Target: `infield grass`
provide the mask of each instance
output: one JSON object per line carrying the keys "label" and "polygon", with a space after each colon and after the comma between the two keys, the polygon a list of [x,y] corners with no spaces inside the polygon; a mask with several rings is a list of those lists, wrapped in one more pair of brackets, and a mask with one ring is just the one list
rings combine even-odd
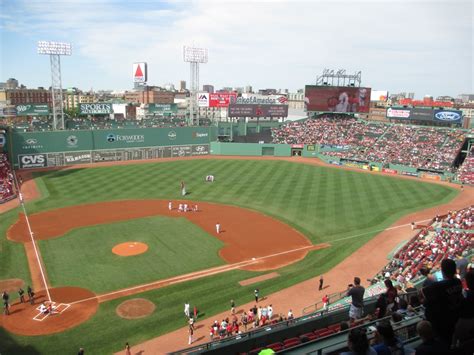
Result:
{"label": "infield grass", "polygon": [[[223,260],[219,258],[218,251],[225,244],[213,237],[185,218],[172,218],[161,216],[75,229],[61,238],[39,241],[42,255],[46,263],[46,270],[50,281],[54,286],[65,285],[72,285],[89,289],[97,294],[108,292],[175,276],[224,264]],[[141,242],[148,245],[148,250],[143,254],[132,256],[119,256],[111,252],[114,246],[128,241]],[[118,272],[121,277],[110,277]]]}
{"label": "infield grass", "polygon": [[[44,197],[27,205],[29,213],[67,206],[102,201],[126,199],[180,199],[180,180],[185,181],[189,194],[187,199],[230,204],[252,209],[275,217],[291,225],[306,235],[313,243],[330,242],[332,247],[310,252],[304,260],[277,271],[282,276],[258,284],[263,296],[325,272],[338,263],[400,217],[411,212],[447,202],[456,196],[457,191],[446,186],[426,183],[413,179],[403,179],[359,172],[279,161],[264,161],[214,160],[210,159],[156,163],[44,172],[36,175]],[[262,274],[235,270],[229,272],[144,293],[139,296],[153,300],[158,310],[150,317],[127,322],[115,316],[115,307],[126,298],[101,304],[98,313],[86,323],[64,333],[45,337],[27,338],[0,334],[16,352],[32,353],[31,348],[41,353],[71,353],[81,346],[87,348],[87,353],[100,354],[121,350],[125,341],[135,344],[185,325],[182,306],[185,301],[190,301],[208,316],[227,309],[231,298],[239,304],[253,300],[253,286],[240,287],[238,281]],[[61,248],[68,247],[66,239],[71,238],[79,249],[88,247],[88,238],[73,238],[69,236],[57,240],[58,244],[41,243],[41,251],[49,273],[54,258],[61,257]],[[104,265],[101,276],[106,283],[122,272],[120,268]],[[100,258],[102,253],[95,244],[88,258]],[[101,226],[103,233],[99,238],[111,235],[110,231],[113,225]],[[204,183],[204,177],[210,173],[216,176],[215,183]],[[75,263],[70,266],[70,273],[80,273],[80,266]],[[134,220],[135,228],[146,228],[143,220]],[[15,274],[10,268],[7,273],[0,270],[0,276]],[[69,277],[60,280],[71,286]],[[207,248],[199,248],[199,252],[206,253]],[[54,280],[63,276],[49,276]],[[69,263],[70,259],[64,258],[63,263]],[[276,313],[287,310],[274,309]],[[79,229],[77,233],[88,234]]]}

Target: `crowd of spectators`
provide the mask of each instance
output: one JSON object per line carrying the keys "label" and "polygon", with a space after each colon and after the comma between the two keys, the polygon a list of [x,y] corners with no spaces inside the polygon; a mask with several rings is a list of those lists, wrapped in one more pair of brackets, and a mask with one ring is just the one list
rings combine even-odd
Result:
{"label": "crowd of spectators", "polygon": [[408,282],[414,282],[417,277],[428,275],[428,270],[435,270],[439,269],[441,261],[446,258],[457,258],[461,259],[471,251],[474,247],[474,235],[471,231],[474,224],[474,205],[458,211],[449,211],[447,215],[442,217],[437,216],[430,226],[425,226],[400,250],[395,254],[393,258],[376,278],[381,279],[390,277],[399,283],[404,284]]}
{"label": "crowd of spectators", "polygon": [[418,168],[433,170],[450,170],[459,151],[464,143],[465,135],[464,131],[447,128],[439,128],[423,126],[414,126],[408,125],[367,122],[345,117],[323,116],[317,119],[309,119],[304,121],[292,122],[282,127],[273,129],[273,143],[298,144],[318,144],[333,147],[333,151],[324,152],[326,155],[355,160],[377,162],[385,164],[398,164]]}
{"label": "crowd of spectators", "polygon": [[474,147],[472,147],[458,171],[458,179],[461,183],[474,185]]}
{"label": "crowd of spectators", "polygon": [[10,199],[15,196],[15,194],[13,186],[14,186],[12,170],[10,164],[8,160],[7,154],[3,153],[0,153],[0,203],[4,202]]}

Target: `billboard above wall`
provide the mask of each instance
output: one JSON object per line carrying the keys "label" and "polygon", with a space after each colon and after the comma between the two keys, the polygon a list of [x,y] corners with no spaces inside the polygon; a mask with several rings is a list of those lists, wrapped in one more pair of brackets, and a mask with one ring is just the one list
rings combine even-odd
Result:
{"label": "billboard above wall", "polygon": [[237,93],[198,93],[197,96],[198,107],[210,107],[217,108],[228,107],[231,102],[234,102],[237,98]]}
{"label": "billboard above wall", "polygon": [[147,64],[148,63],[144,62],[133,63],[133,82],[136,83],[146,83],[147,81]]}
{"label": "billboard above wall", "polygon": [[241,104],[229,104],[228,115],[230,117],[288,117],[288,105],[263,105]]}
{"label": "billboard above wall", "polygon": [[393,107],[387,109],[386,113],[386,117],[390,119],[401,120],[429,121],[442,122],[446,124],[454,124],[461,125],[463,122],[463,116],[462,111],[456,110],[433,109],[421,108],[407,108],[399,107],[391,108]]}
{"label": "billboard above wall", "polygon": [[79,104],[79,114],[82,115],[94,115],[107,114],[111,114],[113,113],[112,104],[110,103],[81,103],[83,104]]}
{"label": "billboard above wall", "polygon": [[317,86],[307,85],[305,88],[305,105],[306,111],[329,112],[350,113],[369,112],[371,89],[369,88],[349,87]]}
{"label": "billboard above wall", "polygon": [[16,106],[17,117],[18,116],[47,116],[50,114],[50,110],[48,104],[23,104]]}

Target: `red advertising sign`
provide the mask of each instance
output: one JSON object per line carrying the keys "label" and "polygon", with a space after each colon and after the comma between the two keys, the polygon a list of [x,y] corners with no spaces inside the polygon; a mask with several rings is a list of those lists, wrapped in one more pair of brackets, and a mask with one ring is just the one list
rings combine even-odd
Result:
{"label": "red advertising sign", "polygon": [[236,93],[212,93],[210,94],[209,95],[209,107],[219,107],[217,108],[224,107],[228,107],[231,101],[236,99],[237,95]]}
{"label": "red advertising sign", "polygon": [[313,86],[307,85],[305,88],[305,106],[307,111],[332,112],[348,113],[369,112],[371,88],[347,87],[319,86]]}

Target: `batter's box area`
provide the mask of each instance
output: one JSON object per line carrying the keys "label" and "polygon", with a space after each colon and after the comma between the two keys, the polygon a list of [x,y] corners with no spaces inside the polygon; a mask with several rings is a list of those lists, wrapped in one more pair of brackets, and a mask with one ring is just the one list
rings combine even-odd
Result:
{"label": "batter's box area", "polygon": [[36,308],[37,309],[39,313],[33,317],[33,320],[38,321],[42,321],[48,317],[60,314],[67,310],[71,305],[66,303],[61,303],[57,304],[56,302],[52,302],[47,305],[41,305]]}

